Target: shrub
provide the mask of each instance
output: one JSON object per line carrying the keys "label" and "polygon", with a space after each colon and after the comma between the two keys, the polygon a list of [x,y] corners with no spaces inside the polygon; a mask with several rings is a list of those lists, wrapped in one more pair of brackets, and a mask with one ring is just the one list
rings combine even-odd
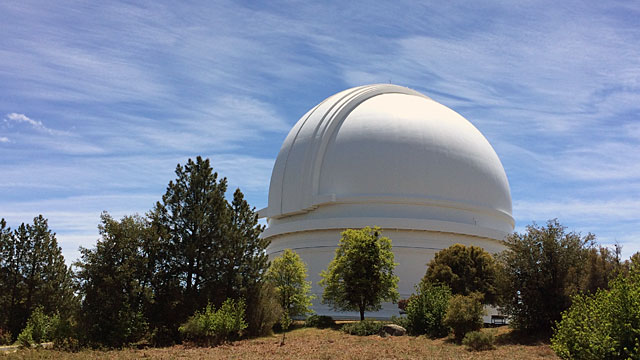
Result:
{"label": "shrub", "polygon": [[380,333],[381,330],[385,323],[377,321],[366,319],[360,321],[346,324],[342,326],[341,331],[351,335],[364,336],[374,335]]}
{"label": "shrub", "polygon": [[26,348],[30,347],[34,344],[35,344],[32,334],[33,332],[33,328],[29,325],[28,324],[18,336],[17,340],[19,345],[22,347],[26,347]]}
{"label": "shrub", "polygon": [[58,313],[50,318],[50,331],[49,337],[53,342],[56,349],[67,351],[75,351],[79,350],[80,346],[77,336],[77,324],[70,318],[63,318]]}
{"label": "shrub", "polygon": [[467,333],[461,343],[466,346],[470,350],[475,351],[490,350],[494,348],[495,338],[493,331],[472,331]]}
{"label": "shrub", "polygon": [[184,324],[179,328],[180,333],[188,340],[193,341],[199,344],[208,346],[229,340],[234,337],[238,337],[247,326],[244,319],[245,305],[243,300],[236,301],[232,299],[227,299],[217,311],[211,304],[207,305],[203,312],[197,312]]}
{"label": "shrub", "polygon": [[247,330],[250,336],[261,336],[270,335],[275,324],[277,324],[282,315],[283,310],[278,301],[276,289],[272,284],[266,282],[261,285],[260,289],[255,295],[256,300],[252,301],[249,298],[249,305],[246,314],[248,327]]}
{"label": "shrub", "polygon": [[315,314],[308,317],[305,322],[305,327],[313,327],[323,329],[323,328],[327,328],[335,326],[335,321],[330,316],[318,315]]}
{"label": "shrub", "polygon": [[31,332],[33,339],[33,341],[37,344],[47,341],[49,338],[51,318],[43,313],[43,307],[37,307],[32,313],[26,325],[31,327]]}
{"label": "shrub", "polygon": [[551,340],[551,347],[559,357],[567,359],[614,359],[640,358],[640,274],[633,274],[628,277],[620,276],[610,283],[610,290],[599,290],[593,295],[589,296],[579,295],[573,297],[571,307],[562,314],[562,320],[558,323],[554,334]]}
{"label": "shrub", "polygon": [[12,336],[11,332],[6,329],[0,327],[0,345],[8,345],[12,343]]}
{"label": "shrub", "polygon": [[407,309],[406,328],[409,333],[415,335],[427,334],[432,337],[442,337],[448,335],[448,329],[443,323],[443,319],[445,315],[451,295],[451,291],[447,285],[436,285],[423,281],[416,287],[417,293],[411,297]]}
{"label": "shrub", "polygon": [[479,293],[473,293],[467,296],[457,295],[451,298],[444,320],[445,325],[452,329],[456,341],[461,342],[467,333],[481,329],[483,325],[482,315],[485,313],[482,301],[483,295]]}
{"label": "shrub", "polygon": [[43,308],[40,306],[33,310],[29,318],[25,327],[18,336],[18,341],[22,347],[29,347],[32,345],[41,343],[49,340],[51,320],[51,318],[43,313]]}

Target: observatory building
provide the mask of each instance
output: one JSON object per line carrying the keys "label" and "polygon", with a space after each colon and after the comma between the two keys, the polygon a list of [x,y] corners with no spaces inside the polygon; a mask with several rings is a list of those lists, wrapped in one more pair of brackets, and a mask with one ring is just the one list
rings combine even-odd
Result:
{"label": "observatory building", "polygon": [[[426,265],[438,251],[456,243],[479,246],[493,253],[502,250],[501,240],[514,229],[510,189],[505,172],[497,155],[485,137],[468,121],[456,112],[420,93],[404,87],[386,84],[363,86],[345,90],[326,99],[302,116],[287,136],[276,160],[272,174],[267,208],[260,210],[259,215],[267,218],[267,228],[262,235],[272,241],[267,251],[271,259],[287,248],[295,250],[307,265],[314,295],[313,308],[318,314],[336,317],[360,317],[356,312],[336,312],[321,303],[322,289],[318,284],[319,274],[331,262],[343,229],[378,225],[392,241],[400,298],[408,298],[426,271]],[[396,304],[384,304],[382,311],[365,315],[384,318],[399,314]]]}

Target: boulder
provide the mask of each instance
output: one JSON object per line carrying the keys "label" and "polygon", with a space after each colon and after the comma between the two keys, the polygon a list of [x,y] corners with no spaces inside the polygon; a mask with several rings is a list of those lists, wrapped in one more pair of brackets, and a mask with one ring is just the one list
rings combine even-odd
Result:
{"label": "boulder", "polygon": [[393,336],[402,336],[406,335],[406,329],[401,326],[394,324],[385,324],[380,331],[380,336],[384,337],[388,335]]}

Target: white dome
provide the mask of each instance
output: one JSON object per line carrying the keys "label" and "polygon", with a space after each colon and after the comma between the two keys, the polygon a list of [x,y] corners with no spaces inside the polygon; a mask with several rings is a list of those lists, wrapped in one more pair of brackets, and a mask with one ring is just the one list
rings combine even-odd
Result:
{"label": "white dome", "polygon": [[386,228],[445,231],[499,239],[514,229],[508,180],[498,157],[486,138],[469,122],[456,112],[413,90],[399,86],[382,84],[356,87],[329,97],[302,117],[288,135],[277,158],[271,178],[268,206],[259,213],[269,218],[269,227],[265,233],[267,237],[294,231],[376,225]]}
{"label": "white dome", "polygon": [[[401,298],[408,298],[426,271],[426,264],[439,251],[456,243],[479,246],[492,253],[504,250],[501,240],[514,228],[509,185],[504,170],[493,148],[479,131],[459,114],[419,93],[404,87],[384,84],[364,86],[346,90],[326,99],[302,117],[287,136],[275,163],[270,184],[268,207],[259,211],[260,217],[267,217],[268,226],[263,235],[271,241],[266,253],[272,258],[288,248],[296,251],[307,265],[314,298],[313,310],[318,314],[344,318],[357,318],[360,314],[335,311],[321,303],[323,289],[318,285],[319,273],[328,267],[344,229],[380,226],[391,240],[397,266],[394,271],[399,277],[398,290]],[[381,311],[366,315],[385,318],[399,314],[397,305],[385,303]]]}

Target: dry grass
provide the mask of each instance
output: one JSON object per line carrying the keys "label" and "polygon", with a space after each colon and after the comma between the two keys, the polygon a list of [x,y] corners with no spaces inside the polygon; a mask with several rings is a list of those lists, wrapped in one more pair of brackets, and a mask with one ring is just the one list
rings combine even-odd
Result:
{"label": "dry grass", "polygon": [[279,346],[281,335],[240,341],[212,348],[200,348],[181,346],[166,348],[154,348],[141,350],[99,351],[84,351],[77,353],[68,353],[51,350],[22,350],[0,357],[8,359],[53,359],[57,360],[72,359],[138,359],[143,358],[166,359],[186,358],[201,359],[254,359],[258,360],[273,359],[553,359],[557,358],[547,344],[522,345],[500,340],[510,338],[508,329],[500,328],[497,333],[499,344],[495,350],[480,352],[470,352],[446,339],[433,340],[423,337],[389,337],[383,338],[378,336],[360,337],[347,335],[333,329],[324,329],[300,328],[287,333],[285,346]]}

